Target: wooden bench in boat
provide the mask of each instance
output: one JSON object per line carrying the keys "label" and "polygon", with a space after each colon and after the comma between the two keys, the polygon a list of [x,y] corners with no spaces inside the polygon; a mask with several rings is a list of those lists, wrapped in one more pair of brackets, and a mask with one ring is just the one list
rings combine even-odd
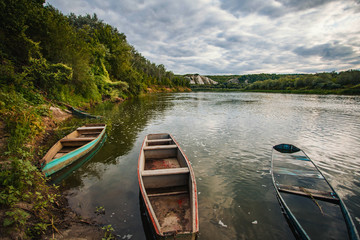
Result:
{"label": "wooden bench in boat", "polygon": [[155,176],[166,175],[181,174],[185,174],[189,173],[189,169],[185,167],[183,168],[173,168],[163,169],[149,170],[145,170],[142,172],[142,176]]}
{"label": "wooden bench in boat", "polygon": [[148,143],[152,143],[165,142],[170,142],[174,140],[171,139],[156,139],[152,140],[147,140]]}
{"label": "wooden bench in boat", "polygon": [[166,145],[173,145],[174,143],[175,142],[171,139],[155,139],[151,140],[147,140],[146,143],[147,146],[151,146]]}
{"label": "wooden bench in boat", "polygon": [[305,196],[312,197],[321,200],[333,202],[339,202],[339,198],[332,192],[323,191],[307,188],[300,187],[296,186],[285,185],[281,184],[277,184],[277,187],[279,191],[284,192]]}
{"label": "wooden bench in boat", "polygon": [[146,150],[144,151],[149,150],[156,150],[171,149],[176,149],[178,148],[177,145],[173,144],[175,145],[162,145],[150,146],[146,146],[142,149]]}
{"label": "wooden bench in boat", "polygon": [[159,188],[174,187],[186,185],[188,184],[189,174],[190,172],[188,168],[184,167],[185,168],[173,168],[163,169],[149,170],[145,170],[142,172],[142,176],[144,183],[145,188]]}
{"label": "wooden bench in boat", "polygon": [[[154,197],[167,196],[185,194],[189,193],[187,188],[176,186],[177,183],[171,185],[171,187],[168,185],[164,188],[162,184],[160,184],[160,181],[165,180],[163,181],[171,182],[171,179],[178,179],[176,180],[182,183],[186,183],[186,181],[184,182],[183,180],[179,181],[179,179],[186,179],[187,174],[189,174],[189,169],[184,167],[185,168],[174,168],[166,169],[148,170],[144,170],[142,174],[142,175],[146,180],[146,177],[152,178],[155,182],[159,181],[158,186],[162,186],[159,188],[157,188],[155,192],[148,193],[149,198],[150,197]],[[173,188],[170,190],[168,189]]]}
{"label": "wooden bench in boat", "polygon": [[80,146],[84,145],[84,143],[90,142],[96,139],[96,137],[86,137],[82,138],[69,138],[61,139],[60,142],[61,142],[63,146]]}
{"label": "wooden bench in boat", "polygon": [[84,130],[102,130],[106,127],[104,126],[93,126],[89,127],[81,127],[77,128],[78,131],[81,130],[79,131]]}

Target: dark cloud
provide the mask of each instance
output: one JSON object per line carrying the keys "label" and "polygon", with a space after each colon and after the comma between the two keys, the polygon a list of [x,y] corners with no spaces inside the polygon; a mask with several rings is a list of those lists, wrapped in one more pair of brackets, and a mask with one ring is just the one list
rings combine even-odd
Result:
{"label": "dark cloud", "polygon": [[[340,1],[338,0],[272,0],[265,1],[261,0],[227,0],[225,1],[221,1],[221,7],[237,16],[252,14],[255,14],[267,16],[271,18],[277,18],[289,13],[294,12],[320,7],[334,1]],[[359,1],[357,0],[344,0],[347,1]]]}
{"label": "dark cloud", "polygon": [[360,68],[360,45],[358,40],[360,36],[360,31],[353,26],[360,26],[360,5],[358,0],[226,0],[185,0],[179,1],[153,0],[47,0],[66,15],[72,12],[79,15],[96,13],[99,19],[115,27],[126,35],[129,42],[145,57],[157,64],[164,64],[168,70],[181,74],[189,73],[212,74],[240,74],[266,72],[285,73],[325,71],[327,69],[345,70],[351,68]]}
{"label": "dark cloud", "polygon": [[299,55],[305,57],[309,57],[318,56],[324,59],[325,60],[334,60],[346,58],[353,57],[355,56],[355,52],[352,47],[346,46],[341,45],[336,43],[337,44],[331,43],[326,43],[328,44],[323,44],[310,47],[306,47],[302,46],[295,49],[294,52]]}

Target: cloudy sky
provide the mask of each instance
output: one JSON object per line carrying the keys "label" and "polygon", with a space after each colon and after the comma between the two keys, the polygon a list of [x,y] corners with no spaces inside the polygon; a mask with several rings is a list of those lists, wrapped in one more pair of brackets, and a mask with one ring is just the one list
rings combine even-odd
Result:
{"label": "cloudy sky", "polygon": [[360,0],[48,0],[48,2],[65,14],[73,13],[80,15],[97,13],[98,18],[115,27],[126,35],[128,42],[132,45],[144,56],[156,64],[164,64],[167,69],[179,74],[193,73],[206,74],[294,73],[311,73],[329,71],[339,71],[351,69],[360,69]]}

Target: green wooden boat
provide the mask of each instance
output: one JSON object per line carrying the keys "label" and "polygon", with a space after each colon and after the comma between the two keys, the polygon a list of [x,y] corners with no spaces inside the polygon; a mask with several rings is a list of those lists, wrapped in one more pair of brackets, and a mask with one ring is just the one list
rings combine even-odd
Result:
{"label": "green wooden boat", "polygon": [[71,109],[72,114],[80,118],[93,118],[98,119],[102,117],[100,116],[95,116],[88,113],[75,108],[70,106],[70,111]]}
{"label": "green wooden boat", "polygon": [[314,163],[302,150],[291,144],[280,144],[273,147],[272,155],[271,170],[273,182],[278,198],[280,204],[297,238],[304,239],[345,239],[358,240],[359,236],[351,217],[344,203]]}
{"label": "green wooden boat", "polygon": [[44,176],[49,176],[72,164],[77,160],[92,152],[101,141],[105,134],[106,126],[105,124],[87,124],[83,126],[78,128],[73,132],[63,138],[56,143],[47,153],[41,160],[42,168],[42,172],[46,175]]}

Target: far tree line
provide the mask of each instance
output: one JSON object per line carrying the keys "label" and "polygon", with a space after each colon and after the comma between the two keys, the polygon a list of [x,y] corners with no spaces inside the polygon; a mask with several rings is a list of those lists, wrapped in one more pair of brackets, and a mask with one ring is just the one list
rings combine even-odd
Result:
{"label": "far tree line", "polygon": [[347,90],[343,93],[356,94],[360,93],[360,70],[348,70],[348,71],[324,73],[308,74],[252,74],[248,75],[216,76],[206,76],[220,83],[219,84],[210,86],[207,88],[224,89],[260,90],[281,90],[285,91],[298,90],[328,90],[332,91],[341,90]]}

